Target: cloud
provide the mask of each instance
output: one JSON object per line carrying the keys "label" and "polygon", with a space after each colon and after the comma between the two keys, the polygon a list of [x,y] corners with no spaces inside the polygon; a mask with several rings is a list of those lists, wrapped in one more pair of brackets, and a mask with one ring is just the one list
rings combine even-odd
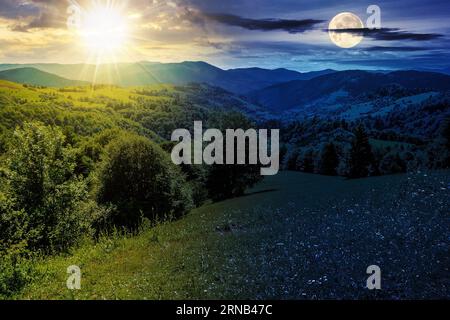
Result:
{"label": "cloud", "polygon": [[274,19],[251,19],[229,14],[223,14],[201,13],[201,15],[205,20],[242,28],[249,30],[268,31],[273,31],[282,30],[293,34],[298,33],[302,33],[309,30],[314,29],[315,25],[324,22],[323,20],[308,19],[300,20]]}
{"label": "cloud", "polygon": [[50,29],[65,28],[66,24],[58,19],[55,19],[56,15],[53,13],[44,11],[38,16],[32,19],[28,23],[22,24],[17,24],[13,29],[13,31],[22,32],[27,32],[33,29]]}
{"label": "cloud", "polygon": [[[358,68],[395,69],[423,68],[434,69],[443,69],[448,67],[447,61],[448,61],[449,54],[444,52],[442,53],[431,53],[410,56],[406,59],[399,56],[388,56],[377,58],[377,56],[371,56],[370,59],[364,58],[345,58],[339,59],[339,65],[344,66],[354,66]],[[311,59],[310,62],[317,62],[322,64],[329,63],[336,63],[336,58],[326,58],[322,56],[320,57]]]}
{"label": "cloud", "polygon": [[28,1],[6,0],[0,0],[0,17],[13,19],[21,17],[25,17],[37,14],[39,12],[39,8],[32,2]]}
{"label": "cloud", "polygon": [[415,47],[409,46],[372,46],[374,47],[370,47],[363,49],[367,51],[388,52],[406,52],[423,51],[430,50],[430,48],[428,47],[419,47],[413,46]]}
{"label": "cloud", "polygon": [[416,41],[427,41],[437,39],[443,37],[443,35],[435,33],[416,33],[404,31],[397,28],[383,28],[379,29],[359,28],[345,28],[343,29],[326,29],[327,32],[330,31],[341,33],[352,33],[365,36],[366,37],[381,41],[403,41],[407,40]]}
{"label": "cloud", "polygon": [[0,16],[14,21],[14,24],[11,29],[17,32],[27,32],[33,29],[39,29],[62,28],[65,26],[61,13],[64,12],[70,3],[69,1],[43,0],[23,0],[19,1],[7,0],[0,0]]}

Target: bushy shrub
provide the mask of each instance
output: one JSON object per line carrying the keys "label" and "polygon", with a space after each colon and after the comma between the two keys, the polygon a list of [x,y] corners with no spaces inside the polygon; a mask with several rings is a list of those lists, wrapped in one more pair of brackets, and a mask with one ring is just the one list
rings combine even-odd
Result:
{"label": "bushy shrub", "polygon": [[22,252],[10,249],[8,252],[3,252],[0,256],[0,299],[4,298],[8,298],[19,292],[27,283],[29,283],[33,276],[33,264],[31,260],[23,256]]}
{"label": "bushy shrub", "polygon": [[398,153],[395,153],[395,154],[391,152],[384,156],[380,163],[380,170],[382,174],[391,174],[406,173],[407,171],[407,163],[402,159]]}
{"label": "bushy shrub", "polygon": [[188,185],[192,193],[192,197],[194,205],[198,207],[205,203],[207,201],[209,194],[206,185],[208,177],[209,171],[209,167],[205,165],[181,165],[181,170],[185,173]]}
{"label": "bushy shrub", "polygon": [[27,244],[28,220],[25,212],[21,211],[15,211],[12,207],[11,202],[6,199],[6,196],[0,193],[0,299],[9,298],[18,292],[31,280],[32,276],[33,266],[32,262],[29,258],[31,253],[27,248]]}
{"label": "bushy shrub", "polygon": [[8,242],[10,246],[25,241],[26,247],[32,250],[41,250],[47,252],[56,252],[64,250],[79,240],[81,236],[89,230],[90,218],[83,209],[81,205],[88,197],[86,182],[74,174],[75,163],[72,149],[65,145],[65,138],[60,129],[43,125],[39,123],[25,123],[22,129],[17,129],[11,142],[11,148],[8,152],[6,161],[5,196],[9,201],[3,201],[0,222],[2,230],[0,237],[2,243]]}
{"label": "bushy shrub", "polygon": [[0,193],[0,255],[5,254],[11,247],[16,246],[26,246],[27,242],[28,220],[27,214],[22,210],[18,211],[14,209],[13,204],[7,200],[6,196]]}
{"label": "bushy shrub", "polygon": [[172,163],[168,154],[155,143],[146,138],[129,134],[123,134],[122,136],[114,140],[107,146],[105,154],[98,176],[99,184],[98,199],[101,204],[111,203],[117,207],[117,212],[114,218],[115,224],[131,227],[136,227],[143,216],[150,219],[163,218],[167,215],[177,217],[182,215],[192,208],[192,197],[181,170]]}

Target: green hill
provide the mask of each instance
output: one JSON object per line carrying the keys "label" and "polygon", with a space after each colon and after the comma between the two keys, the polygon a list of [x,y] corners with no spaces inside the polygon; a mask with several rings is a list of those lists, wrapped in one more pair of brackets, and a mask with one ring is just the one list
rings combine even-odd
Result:
{"label": "green hill", "polygon": [[40,86],[54,87],[58,87],[77,86],[90,84],[88,82],[71,80],[64,78],[58,76],[53,74],[42,71],[35,68],[30,68],[21,68],[9,70],[1,71],[0,74],[0,79],[14,82],[19,83]]}

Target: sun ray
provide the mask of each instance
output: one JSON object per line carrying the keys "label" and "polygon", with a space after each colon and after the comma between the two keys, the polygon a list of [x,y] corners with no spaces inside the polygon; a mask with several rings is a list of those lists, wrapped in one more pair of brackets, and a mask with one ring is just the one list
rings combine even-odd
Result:
{"label": "sun ray", "polygon": [[[132,61],[140,68],[142,72],[146,73],[158,83],[162,82],[144,64],[135,61],[147,60],[147,56],[143,57],[142,53],[137,50],[136,42],[146,40],[136,34],[133,26],[137,23],[129,13],[127,6],[127,1],[118,1],[110,0],[104,1],[92,0],[90,5],[86,7],[82,7],[74,1],[70,1],[75,5],[78,6],[81,17],[79,25],[75,29],[76,34],[79,43],[86,52],[86,58],[83,66],[80,71],[80,77],[84,79],[89,78],[93,84],[102,84],[111,83],[121,78],[119,62]],[[140,14],[144,15],[148,14],[147,9]],[[156,7],[161,6],[157,2]],[[152,8],[154,10],[155,3]]]}
{"label": "sun ray", "polygon": [[97,84],[100,76],[102,81],[108,80],[112,80],[112,73],[115,70],[102,70],[102,65],[111,64],[115,64],[125,56],[128,48],[131,46],[132,33],[132,29],[129,24],[130,20],[127,14],[126,1],[115,1],[111,0],[105,1],[97,1],[93,0],[89,6],[84,8],[78,5],[80,16],[79,23],[76,27],[76,35],[80,44],[86,50],[86,58],[85,65],[80,72],[84,72],[90,68],[89,65],[94,64],[91,82]]}

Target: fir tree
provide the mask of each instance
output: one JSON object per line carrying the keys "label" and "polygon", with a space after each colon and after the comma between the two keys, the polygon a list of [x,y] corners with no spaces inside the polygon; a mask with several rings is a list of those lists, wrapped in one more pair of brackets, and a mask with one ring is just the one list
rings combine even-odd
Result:
{"label": "fir tree", "polygon": [[364,127],[360,124],[354,131],[355,138],[352,144],[352,148],[350,154],[349,166],[349,170],[348,174],[349,178],[356,178],[367,177],[371,172],[371,168],[374,162],[374,157],[368,136],[365,131]]}
{"label": "fir tree", "polygon": [[321,160],[320,173],[323,175],[333,176],[337,175],[337,168],[339,164],[339,159],[334,143],[330,143],[325,146],[323,151]]}
{"label": "fir tree", "polygon": [[444,165],[446,167],[450,167],[450,118],[446,118],[444,121],[443,125],[442,136],[444,140],[444,145],[446,149],[446,157],[444,161],[445,162]]}

